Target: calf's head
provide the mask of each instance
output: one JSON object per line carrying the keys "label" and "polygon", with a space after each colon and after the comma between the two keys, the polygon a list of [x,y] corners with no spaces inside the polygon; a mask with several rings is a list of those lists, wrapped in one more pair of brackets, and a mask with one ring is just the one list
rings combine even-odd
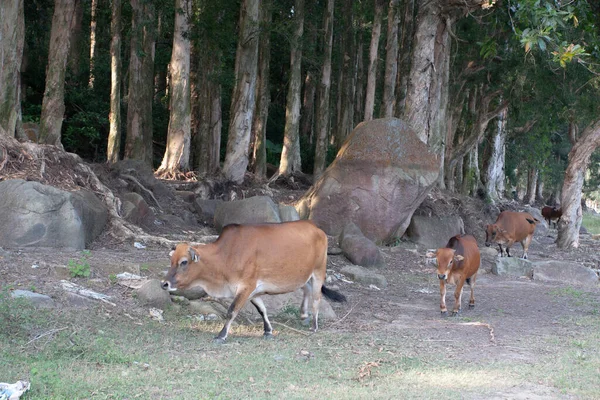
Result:
{"label": "calf's head", "polygon": [[196,279],[196,274],[200,257],[199,252],[187,243],[179,243],[170,253],[171,260],[169,269],[164,281],[162,283],[162,288],[166,290],[173,291],[180,289],[187,289]]}
{"label": "calf's head", "polygon": [[496,224],[490,224],[486,226],[486,237],[485,244],[488,248],[492,243],[499,243],[501,244],[505,242],[506,238],[505,239],[506,230],[502,229]]}
{"label": "calf's head", "polygon": [[440,280],[444,280],[447,279],[452,269],[458,262],[463,260],[465,258],[461,255],[456,255],[454,249],[446,248],[440,248],[434,253],[429,251],[426,255],[426,257],[431,258],[435,258],[437,265],[437,275]]}

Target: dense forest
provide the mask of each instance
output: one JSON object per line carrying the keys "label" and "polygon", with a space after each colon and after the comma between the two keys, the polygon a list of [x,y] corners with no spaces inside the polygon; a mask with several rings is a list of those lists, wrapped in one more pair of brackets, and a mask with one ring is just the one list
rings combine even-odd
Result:
{"label": "dense forest", "polygon": [[576,246],[581,218],[581,193],[593,200],[600,181],[600,154],[593,152],[600,143],[600,25],[600,5],[592,0],[237,0],[13,0],[0,4],[0,135],[62,147],[90,162],[114,163],[122,159],[140,159],[152,165],[159,177],[174,178],[216,175],[235,182],[301,173],[319,177],[356,124],[376,118],[402,118],[439,155],[441,172],[439,188],[481,197],[491,202],[508,197],[531,203],[563,204],[558,243],[562,247]]}

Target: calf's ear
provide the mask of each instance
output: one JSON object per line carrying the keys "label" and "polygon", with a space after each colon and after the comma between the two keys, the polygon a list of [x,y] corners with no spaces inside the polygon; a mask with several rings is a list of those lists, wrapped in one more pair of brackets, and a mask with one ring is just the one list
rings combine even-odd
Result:
{"label": "calf's ear", "polygon": [[455,255],[454,258],[456,261],[460,261],[464,260],[464,257],[461,255]]}
{"label": "calf's ear", "polygon": [[173,250],[172,249],[169,253],[169,257],[172,257],[175,251]]}
{"label": "calf's ear", "polygon": [[192,262],[197,262],[199,261],[199,257],[198,255],[193,248],[190,247],[189,250],[189,252]]}
{"label": "calf's ear", "polygon": [[424,255],[428,258],[432,258],[436,257],[436,252],[429,251]]}

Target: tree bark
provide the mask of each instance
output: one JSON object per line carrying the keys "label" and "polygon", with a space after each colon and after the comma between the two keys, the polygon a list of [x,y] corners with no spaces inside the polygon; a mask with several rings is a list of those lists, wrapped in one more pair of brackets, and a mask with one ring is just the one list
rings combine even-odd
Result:
{"label": "tree bark", "polygon": [[528,172],[527,177],[527,187],[525,199],[525,203],[532,205],[535,203],[535,198],[537,183],[538,175],[538,171],[535,167],[531,167]]}
{"label": "tree bark", "polygon": [[545,204],[544,191],[544,182],[541,176],[538,175],[538,179],[537,182],[535,199],[537,203],[541,204]]}
{"label": "tree bark", "polygon": [[92,0],[91,3],[90,33],[90,53],[89,76],[89,80],[88,84],[89,88],[93,88],[95,79],[94,74],[95,51],[96,45],[96,28],[97,22],[96,20],[97,16],[97,12],[98,0]]}
{"label": "tree bark", "polygon": [[155,24],[155,13],[153,4],[140,0],[130,0],[132,8],[132,29],[130,51],[128,104],[127,113],[127,132],[124,155],[126,159],[134,159],[143,161],[149,165],[153,165],[152,138],[153,129],[152,108],[154,89]]}
{"label": "tree bark", "polygon": [[62,149],[61,138],[61,131],[65,108],[64,99],[64,90],[66,66],[71,38],[71,30],[74,19],[76,4],[79,0],[56,0],[52,22],[52,26],[50,39],[48,63],[46,73],[46,85],[42,103],[39,143],[56,145]]}
{"label": "tree bark", "polygon": [[373,119],[375,98],[377,79],[377,70],[379,55],[379,43],[381,35],[382,19],[385,2],[385,0],[374,0],[374,16],[371,35],[371,39],[369,51],[369,65],[368,69],[366,93],[365,100],[364,121],[369,121]]}
{"label": "tree bark", "polygon": [[258,63],[258,20],[259,0],[244,0],[241,6],[239,37],[237,48],[235,67],[235,85],[232,95],[232,99],[227,149],[223,170],[224,176],[231,181],[238,183],[243,182],[245,173],[249,161],[248,153],[256,95],[255,90],[256,86]]}
{"label": "tree bark", "polygon": [[318,92],[318,104],[316,114],[316,134],[315,159],[313,171],[313,178],[314,182],[325,171],[328,142],[329,113],[330,111],[330,95],[332,64],[333,27],[334,11],[334,0],[327,0],[327,8],[324,13],[323,30],[325,33],[323,47],[323,64]]}
{"label": "tree bark", "polygon": [[270,101],[271,101],[270,94],[269,78],[270,74],[270,55],[271,43],[270,38],[272,19],[272,0],[263,0],[260,10],[260,34],[259,43],[257,87],[256,110],[254,114],[252,126],[252,150],[251,169],[258,179],[267,179],[266,156],[266,131]]}
{"label": "tree bark", "polygon": [[316,85],[313,71],[310,69],[306,72],[306,76],[304,80],[304,93],[302,102],[301,121],[301,136],[307,138],[307,143],[312,143],[314,134],[315,99],[316,95]]}
{"label": "tree bark", "polygon": [[301,93],[301,74],[302,52],[302,41],[304,26],[304,0],[295,0],[294,13],[295,27],[291,43],[290,80],[287,97],[286,112],[286,120],[283,146],[278,174],[281,175],[288,175],[294,172],[301,172],[301,166],[299,132]]}
{"label": "tree bark", "polygon": [[190,169],[191,124],[190,89],[190,53],[191,47],[189,37],[189,20],[191,16],[191,0],[175,0],[175,22],[172,53],[170,65],[170,115],[168,129],[166,149],[162,163],[156,174],[174,177],[179,171],[186,171]]}
{"label": "tree bark", "polygon": [[20,119],[21,102],[20,95],[20,73],[23,55],[24,39],[24,5],[23,0],[5,1],[0,6],[0,135],[4,135],[14,137],[17,124]]}
{"label": "tree bark", "polygon": [[579,231],[582,219],[581,198],[585,174],[589,164],[589,160],[591,155],[600,144],[600,119],[590,124],[575,143],[569,154],[569,161],[563,182],[561,203],[562,209],[562,216],[559,221],[557,243],[558,247],[563,249],[579,246]]}
{"label": "tree bark", "polygon": [[338,109],[335,144],[339,148],[345,140],[347,136],[353,129],[355,92],[355,37],[353,23],[353,0],[346,0],[343,10],[343,27],[341,53],[341,61],[340,79],[338,83]]}
{"label": "tree bark", "polygon": [[412,49],[415,26],[415,0],[405,0],[404,5],[404,13],[401,25],[398,58],[398,67],[396,97],[395,115],[401,117],[405,107],[405,101],[407,92],[408,80],[410,69]]}
{"label": "tree bark", "polygon": [[365,78],[364,63],[364,43],[361,35],[358,35],[357,42],[355,73],[354,82],[354,103],[353,121],[349,131],[352,131],[356,125],[364,120],[364,106],[365,94],[364,96],[365,85],[364,76]]}
{"label": "tree bark", "polygon": [[389,4],[388,13],[387,41],[386,48],[386,60],[385,67],[384,88],[381,115],[386,118],[394,117],[395,96],[395,88],[398,65],[398,30],[400,17],[399,8],[399,0],[390,0]]}
{"label": "tree bark", "polygon": [[111,67],[111,84],[110,103],[109,126],[109,134],[107,148],[107,161],[110,163],[115,163],[119,160],[121,144],[121,86],[122,80],[121,33],[121,0],[112,0],[111,32],[112,38],[110,47]]}
{"label": "tree bark", "polygon": [[486,197],[495,202],[504,197],[505,185],[505,172],[504,168],[505,162],[505,143],[507,136],[506,124],[507,122],[507,111],[505,108],[498,116],[496,128],[491,139],[491,149],[486,170],[485,189],[486,193]]}

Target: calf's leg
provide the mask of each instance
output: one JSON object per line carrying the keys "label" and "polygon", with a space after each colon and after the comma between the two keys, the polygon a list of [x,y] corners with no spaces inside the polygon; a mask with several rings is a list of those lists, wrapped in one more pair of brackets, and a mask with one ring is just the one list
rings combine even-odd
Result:
{"label": "calf's leg", "polygon": [[467,283],[470,287],[471,293],[469,303],[469,309],[473,309],[475,307],[474,288],[476,280],[476,275],[473,275],[473,276],[467,279],[466,281]]}
{"label": "calf's leg", "polygon": [[236,295],[228,310],[227,317],[226,321],[224,326],[220,332],[214,340],[217,343],[224,343],[228,335],[229,327],[230,329],[231,324],[241,309],[246,303],[252,292],[252,290],[248,288],[241,288]]}
{"label": "calf's leg", "polygon": [[458,281],[456,286],[455,295],[455,302],[452,313],[452,316],[455,316],[460,312],[461,308],[462,293],[463,287],[465,281],[464,278]]}
{"label": "calf's leg", "polygon": [[440,304],[441,313],[442,317],[447,315],[447,311],[445,299],[446,295],[446,284],[444,280],[440,279],[440,293],[441,297]]}
{"label": "calf's leg", "polygon": [[521,243],[523,247],[523,254],[522,258],[525,259],[527,259],[527,252],[530,244],[532,240],[533,234],[531,234],[527,236]]}
{"label": "calf's leg", "polygon": [[257,297],[251,300],[251,301],[261,316],[263,320],[264,326],[264,338],[272,338],[272,327],[268,317],[266,309],[261,297]]}
{"label": "calf's leg", "polygon": [[310,318],[308,312],[308,304],[310,299],[312,295],[312,283],[309,279],[309,282],[302,286],[303,295],[303,299],[301,304],[300,313],[300,318],[304,324],[308,325]]}

